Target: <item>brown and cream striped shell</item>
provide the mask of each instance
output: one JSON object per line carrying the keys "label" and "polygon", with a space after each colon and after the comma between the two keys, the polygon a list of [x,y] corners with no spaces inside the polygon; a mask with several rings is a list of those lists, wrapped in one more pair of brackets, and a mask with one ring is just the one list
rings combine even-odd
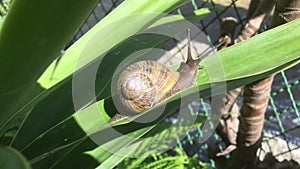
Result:
{"label": "brown and cream striped shell", "polygon": [[172,71],[167,67],[155,61],[139,61],[128,66],[121,74],[119,79],[117,83],[117,93],[122,109],[123,113],[127,114],[136,113],[140,113],[145,111],[153,107],[157,103],[165,98],[167,93],[174,87],[177,82],[179,78],[179,72]]}

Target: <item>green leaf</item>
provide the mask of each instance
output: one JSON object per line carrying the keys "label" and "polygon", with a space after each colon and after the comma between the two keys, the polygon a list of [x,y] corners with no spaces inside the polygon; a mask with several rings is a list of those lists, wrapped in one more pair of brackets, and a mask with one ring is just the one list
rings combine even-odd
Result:
{"label": "green leaf", "polygon": [[[7,124],[8,123],[17,117],[18,117],[17,113],[28,111],[28,107],[29,108],[33,106],[38,102],[41,100],[51,92],[47,91],[39,95],[36,96],[38,97],[33,98],[31,102],[30,103],[25,105],[26,108],[18,108],[20,109],[16,113],[11,116],[10,120],[6,121],[3,127],[0,126],[0,130],[2,127],[2,132],[4,128]],[[145,36],[141,37],[141,45],[143,42],[147,43],[151,45],[152,42],[152,46],[156,45],[161,42],[167,39],[165,38],[167,37],[160,37],[148,38],[152,36]],[[198,20],[204,17],[209,11],[208,9],[201,9],[194,12],[193,11],[193,15],[191,14],[187,14],[189,19],[195,20],[197,19]],[[180,15],[175,15],[177,16],[163,18],[163,19],[159,24],[173,24],[179,21],[182,21],[182,16]],[[63,59],[67,57],[71,58],[72,62],[76,61],[76,57],[75,57],[71,55],[64,55]],[[145,12],[149,12],[149,10],[150,10],[154,11],[158,9],[154,5],[153,9],[147,7]],[[130,6],[130,8],[132,8],[136,5],[136,6],[140,6],[142,4],[138,4],[132,5],[125,4],[124,6],[126,7]],[[63,71],[68,70],[66,65],[71,64],[68,62],[62,65],[65,67],[61,69],[65,70]],[[127,47],[126,44],[120,49],[116,49],[119,50],[123,50],[127,48],[128,50],[128,45]],[[129,50],[124,54],[128,54],[128,52],[131,52],[137,48],[131,48],[133,49]],[[48,76],[44,76],[47,80],[51,79],[50,75]],[[45,75],[46,74],[50,74],[53,72],[51,71],[46,71]],[[71,80],[69,79],[65,79],[60,85],[66,81]],[[164,7],[168,10],[170,10],[168,6]],[[23,98],[22,103],[26,103]],[[173,5],[177,4],[176,0]],[[181,1],[181,3],[185,3],[185,1]],[[118,16],[118,17],[122,16],[122,14],[116,16]],[[62,58],[62,61],[59,63],[64,63]],[[116,17],[114,14],[111,16]],[[164,1],[162,4],[166,4]],[[45,85],[45,82],[41,84]],[[56,89],[51,89],[51,91],[52,91]],[[122,8],[122,6],[118,8]],[[173,19],[171,18],[175,18],[175,20]],[[129,44],[131,43],[133,42],[129,42]],[[57,88],[57,85],[56,87],[53,88]],[[132,3],[134,3],[133,0]],[[148,5],[147,2],[146,5]]]}
{"label": "green leaf", "polygon": [[[226,76],[226,80],[233,80],[253,76],[264,73],[292,61],[299,59],[300,54],[298,45],[300,41],[299,38],[300,34],[296,29],[300,23],[300,18],[294,21],[277,27],[271,30],[262,33],[247,40],[230,47],[224,49],[217,53],[218,56],[210,57],[208,56],[203,62],[204,65],[207,65],[207,69],[212,70],[217,66],[221,66],[224,68],[224,72]],[[202,77],[208,78],[207,74],[203,73],[199,73],[198,79],[198,83],[202,83]],[[219,81],[217,75],[214,79],[209,79],[213,82]],[[219,59],[221,61],[212,61],[215,59]]]}
{"label": "green leaf", "polygon": [[[46,103],[42,105],[48,105],[49,107],[45,109],[52,111],[54,110],[52,109],[56,109],[55,106],[50,106],[52,105],[56,105],[56,103],[60,103],[59,102],[64,105],[65,107],[73,103],[72,102],[68,103],[66,102],[68,101],[72,101],[71,97],[73,97],[69,94],[71,94],[71,86],[70,82],[67,83],[62,86],[58,86],[60,85],[64,83],[64,82],[46,91],[32,101],[34,102],[38,102],[43,99],[49,94],[51,93],[55,96],[60,98],[58,99],[56,99],[53,97],[51,97],[51,99],[44,99],[46,100],[42,101]],[[43,108],[40,109],[38,105],[38,108],[35,108],[34,112],[39,111],[43,111]],[[70,92],[67,94],[65,94],[61,96],[57,96],[64,91]],[[31,103],[27,105],[27,109],[34,105],[35,104],[31,102]],[[60,111],[62,110],[62,106],[58,106],[56,110]],[[71,109],[67,109],[70,111],[70,114],[75,112],[74,111],[72,107]],[[150,36],[146,36],[144,39],[149,41],[150,42],[148,37],[152,37]],[[58,102],[54,103],[52,99],[53,99],[57,100]],[[65,103],[61,102],[59,99],[60,99],[64,100]],[[25,108],[21,110],[26,112],[26,108]],[[123,45],[127,48],[128,50],[128,46],[127,45]],[[204,10],[204,13],[207,13],[207,10]],[[157,42],[157,40],[154,41]],[[66,112],[66,110],[63,111]],[[59,90],[57,89],[60,88]],[[46,128],[46,123],[45,126]],[[153,41],[153,38],[152,39]],[[124,50],[124,47],[123,48]]]}
{"label": "green leaf", "polygon": [[[100,77],[104,82],[97,86],[97,94],[101,95],[97,106],[100,106],[99,111],[91,110],[87,108],[79,113],[85,112],[85,115],[79,118],[74,115],[75,111],[73,106],[72,87],[71,81],[67,79],[65,83],[61,83],[51,88],[52,92],[48,93],[44,98],[31,112],[16,136],[12,145],[20,149],[23,153],[37,164],[50,163],[46,160],[51,158],[53,163],[58,166],[65,164],[75,156],[88,148],[92,149],[98,146],[95,144],[85,144],[87,139],[87,134],[83,131],[89,131],[88,133],[102,138],[99,144],[105,144],[112,140],[120,138],[118,136],[110,134],[109,128],[106,127],[103,122],[108,120],[111,116],[114,109],[110,94],[110,88],[107,84],[111,77],[110,71],[106,76]],[[204,69],[199,70],[196,86],[200,91],[202,97],[207,97],[211,95],[211,87],[210,83],[214,83],[228,81],[227,85],[228,89],[244,85],[248,83],[270,75],[286,68],[299,62],[299,49],[300,33],[296,31],[300,24],[298,20],[261,34],[237,45],[222,51],[218,52],[219,57],[212,55],[203,60]],[[180,94],[189,99],[185,104],[194,99],[188,96],[192,93],[191,89],[187,89],[181,93],[177,94],[167,100],[168,103],[165,111],[159,119],[149,124],[139,124],[129,121],[114,124],[114,129],[124,134],[130,134],[136,131],[144,131],[135,135],[136,139],[140,137],[147,131],[154,127],[162,119],[177,109],[180,104]],[[103,72],[111,70],[111,64],[117,65],[119,62],[113,58],[105,57],[100,68]],[[212,68],[222,65],[224,70],[224,74],[215,73],[213,77],[210,77]],[[104,115],[104,120],[100,120],[96,119],[97,115],[93,113],[99,113],[99,118]],[[136,118],[142,118],[148,114],[144,114]],[[286,42],[280,42],[283,38]],[[76,160],[73,165],[77,165]],[[59,160],[64,157],[63,161]],[[110,156],[106,154],[108,159]],[[129,39],[124,44],[131,40]],[[131,143],[126,141],[124,143]]]}
{"label": "green leaf", "polygon": [[[133,142],[127,139],[128,135],[119,137],[118,139],[115,139],[102,146],[101,146],[91,153],[92,156],[99,160],[101,164],[98,168],[102,168],[105,169],[114,167],[125,158],[128,157],[141,158],[145,158],[153,154],[160,153],[170,149],[171,143],[191,129],[199,127],[203,123],[204,117],[197,120],[193,125],[184,125],[184,123],[180,124],[172,124],[171,122],[165,123],[167,122],[162,122],[153,128],[144,136],[142,140],[135,140]],[[107,153],[108,149],[111,154],[105,158],[102,157],[104,153]]]}
{"label": "green leaf", "polygon": [[31,169],[31,168],[28,162],[22,154],[13,148],[12,147],[8,147],[0,146],[0,168],[3,169]]}
{"label": "green leaf", "polygon": [[87,1],[83,0],[74,1],[68,0],[61,1],[61,0],[46,1],[32,0],[27,1],[19,0],[14,0],[1,28],[0,37],[0,49],[1,53],[0,58],[0,101],[1,105],[0,120],[0,127],[12,116],[13,109],[15,111],[19,104],[24,104],[20,100],[36,82],[39,77],[48,66],[58,55],[60,51],[64,46],[73,36],[79,27],[84,21],[96,5],[98,0]]}
{"label": "green leaf", "polygon": [[[63,82],[42,93],[24,107],[17,113],[21,113],[27,111],[38,102],[41,101],[38,105],[33,108],[18,132],[12,143],[13,146],[21,150],[31,162],[38,166],[44,162],[48,164],[47,160],[53,161],[58,160],[75,147],[80,140],[87,135],[80,128],[75,120],[73,119],[72,114],[75,113],[72,100],[72,85],[70,79],[66,79]],[[156,5],[152,5],[152,8],[149,8],[150,1],[144,4],[147,10],[151,9],[158,13],[157,9],[161,9],[165,11],[173,9],[169,7],[175,7],[186,2],[187,1],[168,1],[168,3],[159,1],[163,4],[167,4],[164,6]],[[140,6],[141,4],[131,1],[132,5],[126,7],[133,8],[135,5]],[[53,157],[52,154],[58,155]],[[58,130],[61,134],[57,134]],[[53,145],[48,145],[49,142]],[[118,27],[116,28],[120,29],[122,28]],[[74,133],[73,131],[79,131]],[[146,21],[144,21],[145,25]]]}
{"label": "green leaf", "polygon": [[[141,8],[140,4],[131,5],[129,1],[124,3],[110,14],[102,20],[63,54],[59,59],[54,61],[47,69],[38,81],[44,88],[49,88],[62,80],[81,67],[77,67],[78,57],[81,55],[80,50],[87,42],[91,37],[101,30],[103,35],[111,34],[112,32],[115,34],[122,35],[117,42],[108,39],[112,37],[101,37],[101,42],[99,39],[99,43],[105,42],[114,46],[118,42],[122,42],[128,37],[129,37],[128,33],[123,31],[123,29],[118,30],[114,30],[115,25],[122,24],[123,28],[127,25],[135,24],[137,22],[132,20],[140,17],[133,17],[130,20],[130,15],[136,15],[138,16],[136,11],[128,12],[124,14],[119,12],[120,8],[127,8],[129,5],[132,8]],[[191,13],[187,13],[182,15],[176,15],[166,16],[158,14],[153,14],[149,13],[150,17],[160,16],[159,19],[149,26],[148,29],[158,27],[164,25],[173,25],[185,20],[195,23],[199,21],[205,17],[211,11],[207,8],[202,8]],[[139,42],[139,46],[134,48],[135,50],[140,48],[147,47],[153,47],[166,40],[167,40],[167,37],[161,37],[161,40],[151,39],[149,40],[147,35],[147,39],[142,37],[141,35],[141,39],[128,42],[128,44]],[[88,45],[86,51],[94,50],[94,51],[106,51],[110,50],[103,47],[100,49],[95,50],[94,45],[98,48],[103,45],[93,44]],[[158,2],[160,3],[153,7],[148,7],[142,12],[155,12],[157,7],[155,6],[163,6],[167,2]],[[93,60],[95,56],[88,56],[85,62],[87,63]],[[128,46],[124,45],[127,49],[126,53],[131,53],[132,49],[128,48]],[[112,27],[112,29],[103,29],[105,23],[107,27]],[[118,20],[116,20],[114,13],[118,13]],[[134,28],[134,33],[137,33],[138,28]],[[149,5],[146,3],[141,1],[138,3],[145,3],[144,6]],[[107,24],[106,20],[110,20],[110,24]],[[122,51],[122,49],[117,49],[114,51]],[[140,25],[146,21],[141,22],[139,21],[139,25]],[[145,20],[146,15],[145,16],[142,20]],[[122,23],[126,21],[127,23]]]}
{"label": "green leaf", "polygon": [[[35,98],[33,97],[32,96],[33,99],[29,104],[25,105],[27,107],[35,105],[36,103],[37,102],[42,99],[45,95],[48,95],[49,91],[45,91],[47,92],[43,93],[41,97],[38,95],[36,96],[39,96]],[[198,18],[198,19],[203,17],[203,15],[209,12],[207,9],[203,9],[203,10],[196,11],[197,16],[189,17],[193,19]],[[176,20],[175,21],[173,20],[168,19],[172,17],[167,17],[165,21],[166,22],[161,22],[161,24],[165,24],[169,22],[173,22],[177,21],[178,19]],[[14,114],[10,120],[5,122],[5,125],[11,121],[12,121],[17,118],[18,118],[18,115],[16,114]],[[26,98],[25,101],[23,98],[22,102],[26,103],[27,102]],[[182,20],[180,16],[180,15],[175,16],[180,18],[179,19],[180,20]],[[2,131],[5,131],[3,127],[2,126]],[[33,92],[29,92],[30,95],[32,95],[31,93]],[[21,109],[17,111],[21,112],[20,111],[20,110],[22,111]],[[157,43],[156,40],[155,43]],[[34,93],[36,93],[35,91]],[[35,96],[34,94],[33,96]],[[26,97],[28,97],[27,95]]]}
{"label": "green leaf", "polygon": [[[95,169],[108,169],[113,168],[117,165],[123,160],[124,160],[125,156],[119,155],[116,154],[123,154],[128,153],[128,156],[134,151],[139,148],[138,146],[140,145],[139,142],[137,142],[131,145],[126,146],[122,148],[117,152],[113,154],[112,154],[101,163],[101,165],[97,166],[97,168]],[[101,158],[102,154],[104,153],[100,152],[98,154],[97,152],[98,158],[99,159],[103,159]],[[100,154],[101,156],[99,156]]]}

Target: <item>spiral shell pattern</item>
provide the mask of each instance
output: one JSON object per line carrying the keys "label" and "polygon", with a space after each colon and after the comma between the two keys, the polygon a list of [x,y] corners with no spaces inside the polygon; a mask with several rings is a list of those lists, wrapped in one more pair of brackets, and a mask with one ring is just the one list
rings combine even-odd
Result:
{"label": "spiral shell pattern", "polygon": [[165,94],[170,91],[177,82],[179,78],[179,72],[172,71],[167,67],[155,61],[140,61],[130,65],[122,72],[118,81],[117,88],[117,94],[119,99],[122,106],[122,111],[128,114],[133,113],[140,113],[145,111],[153,107],[157,103],[165,98]]}

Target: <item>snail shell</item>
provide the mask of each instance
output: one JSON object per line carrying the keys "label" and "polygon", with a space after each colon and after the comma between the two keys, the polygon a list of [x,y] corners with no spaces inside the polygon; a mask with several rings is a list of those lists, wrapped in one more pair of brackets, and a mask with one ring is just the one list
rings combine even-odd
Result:
{"label": "snail shell", "polygon": [[170,92],[177,82],[179,78],[179,72],[172,71],[167,67],[155,61],[140,61],[128,66],[121,74],[119,79],[117,83],[117,96],[122,107],[122,111],[126,114],[136,113],[140,113],[145,111],[153,107],[157,103],[162,100],[166,98],[166,93]]}

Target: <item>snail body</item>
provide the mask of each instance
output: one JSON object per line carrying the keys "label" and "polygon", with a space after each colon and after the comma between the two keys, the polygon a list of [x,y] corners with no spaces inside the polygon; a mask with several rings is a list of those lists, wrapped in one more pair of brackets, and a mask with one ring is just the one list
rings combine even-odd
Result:
{"label": "snail body", "polygon": [[151,108],[163,100],[180,91],[193,85],[195,81],[199,67],[198,65],[201,59],[194,60],[191,55],[190,42],[190,33],[188,30],[188,52],[187,61],[181,64],[180,68],[176,71],[171,70],[166,66],[156,61],[141,61],[134,63],[130,65],[121,73],[117,83],[117,94],[118,102],[122,110],[122,114],[128,115],[133,114],[141,113]]}

